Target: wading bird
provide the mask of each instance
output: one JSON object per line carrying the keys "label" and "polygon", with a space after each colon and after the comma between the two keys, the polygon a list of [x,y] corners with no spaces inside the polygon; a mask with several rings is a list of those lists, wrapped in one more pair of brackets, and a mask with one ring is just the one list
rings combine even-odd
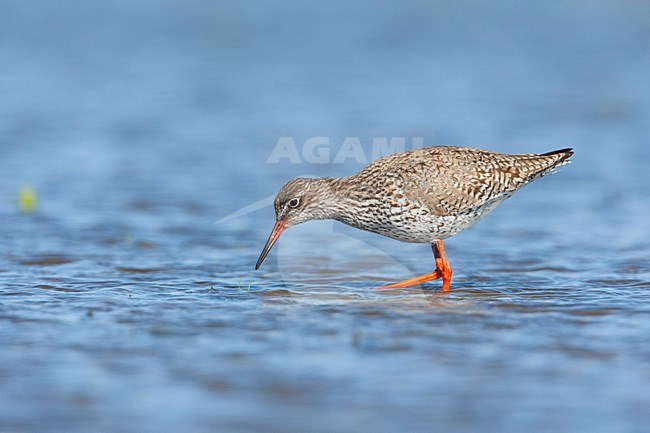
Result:
{"label": "wading bird", "polygon": [[434,272],[379,288],[403,288],[441,278],[443,291],[449,291],[452,273],[444,248],[443,240],[468,228],[525,185],[568,163],[573,151],[568,148],[541,154],[506,155],[478,149],[448,146],[436,146],[407,151],[379,158],[354,175],[346,178],[298,178],[290,180],[279,191],[274,202],[276,222],[255,266],[257,270],[283,231],[289,227],[311,220],[333,219],[354,227],[405,242],[431,244],[436,266]]}

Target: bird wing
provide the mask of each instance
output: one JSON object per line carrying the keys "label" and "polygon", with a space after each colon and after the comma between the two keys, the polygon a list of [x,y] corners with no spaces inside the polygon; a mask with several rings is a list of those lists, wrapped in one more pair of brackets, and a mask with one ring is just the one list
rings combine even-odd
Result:
{"label": "bird wing", "polygon": [[391,173],[398,175],[404,185],[402,189],[409,198],[418,201],[427,207],[435,215],[453,215],[505,199],[517,190],[531,181],[548,173],[565,162],[572,153],[569,149],[543,154],[505,155],[476,149],[441,146],[421,149],[403,154],[403,161],[396,160]]}

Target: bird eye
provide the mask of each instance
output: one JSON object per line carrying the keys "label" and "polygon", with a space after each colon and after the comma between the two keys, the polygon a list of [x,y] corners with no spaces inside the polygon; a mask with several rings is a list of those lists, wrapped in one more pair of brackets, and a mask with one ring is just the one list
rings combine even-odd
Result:
{"label": "bird eye", "polygon": [[292,208],[295,208],[299,206],[300,202],[299,198],[293,198],[288,202],[288,206]]}

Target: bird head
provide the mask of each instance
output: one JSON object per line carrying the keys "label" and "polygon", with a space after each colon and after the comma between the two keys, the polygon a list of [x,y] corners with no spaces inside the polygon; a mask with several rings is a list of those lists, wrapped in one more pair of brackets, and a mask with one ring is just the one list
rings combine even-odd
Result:
{"label": "bird head", "polygon": [[289,181],[281,188],[276,196],[274,203],[276,222],[256,264],[255,269],[259,268],[267,255],[284,230],[292,226],[311,220],[330,218],[328,203],[332,196],[332,192],[329,186],[331,179],[327,178],[297,178]]}

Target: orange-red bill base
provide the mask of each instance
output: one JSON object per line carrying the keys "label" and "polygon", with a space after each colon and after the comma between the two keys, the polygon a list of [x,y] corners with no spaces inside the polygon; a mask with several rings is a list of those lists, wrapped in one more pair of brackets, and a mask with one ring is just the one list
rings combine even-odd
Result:
{"label": "orange-red bill base", "polygon": [[282,233],[286,228],[286,221],[277,220],[275,224],[258,260],[255,267],[255,270],[259,269],[259,268],[271,249]]}

